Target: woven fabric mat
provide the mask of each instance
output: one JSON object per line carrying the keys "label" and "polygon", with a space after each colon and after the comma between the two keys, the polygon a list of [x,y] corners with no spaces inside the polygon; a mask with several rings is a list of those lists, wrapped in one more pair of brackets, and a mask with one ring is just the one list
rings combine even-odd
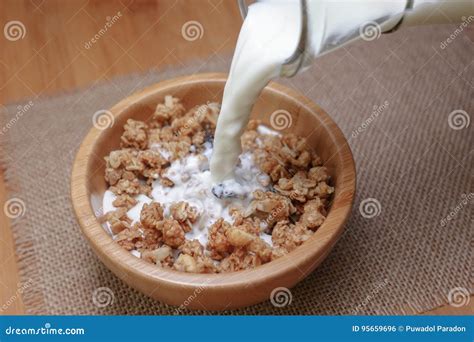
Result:
{"label": "woven fabric mat", "polygon": [[[336,121],[350,142],[358,170],[358,189],[353,211],[342,238],[321,266],[292,290],[292,303],[281,309],[268,302],[224,314],[385,314],[418,313],[448,302],[448,293],[454,298],[472,293],[470,278],[472,269],[473,217],[474,123],[468,123],[474,112],[474,44],[465,33],[459,35],[443,49],[439,45],[453,33],[455,26],[407,29],[370,42],[357,43],[319,59],[309,70],[292,79],[280,81],[299,90],[324,108]],[[153,70],[144,75],[131,75],[71,93],[9,105],[2,113],[2,160],[10,198],[20,203],[21,215],[12,221],[22,283],[24,303],[29,314],[174,314],[174,308],[153,300],[132,289],[118,279],[97,259],[81,234],[71,206],[69,187],[72,161],[81,141],[91,127],[93,113],[108,108],[134,91],[161,80],[197,72],[229,70],[229,57],[213,56],[208,60],[195,61],[186,66],[167,70]],[[94,289],[106,286],[113,291],[114,302],[106,307],[97,307],[92,300]],[[196,311],[182,311],[187,314],[204,314]]]}

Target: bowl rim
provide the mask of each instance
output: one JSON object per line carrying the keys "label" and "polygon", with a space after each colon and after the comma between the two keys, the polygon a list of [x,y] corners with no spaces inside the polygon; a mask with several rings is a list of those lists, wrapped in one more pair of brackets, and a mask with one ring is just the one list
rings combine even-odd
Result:
{"label": "bowl rim", "polygon": [[[91,128],[78,149],[73,165],[71,179],[71,198],[74,211],[82,232],[96,253],[109,269],[111,264],[119,265],[123,273],[117,276],[123,279],[131,275],[136,278],[149,280],[158,284],[177,285],[183,288],[194,289],[199,286],[202,290],[241,286],[246,287],[250,283],[257,285],[266,281],[270,278],[279,279],[291,268],[309,264],[317,265],[328,254],[344,230],[344,226],[350,214],[354,200],[356,185],[356,171],[352,153],[348,143],[341,130],[325,111],[309,99],[297,92],[274,82],[270,82],[265,89],[296,100],[308,111],[319,116],[329,134],[340,146],[337,152],[329,158],[337,157],[341,158],[342,166],[339,172],[340,182],[333,199],[332,208],[338,202],[337,214],[330,209],[325,221],[305,243],[286,255],[255,268],[227,273],[209,274],[198,274],[181,272],[158,267],[136,257],[115,243],[99,222],[90,203],[90,194],[88,190],[88,168],[93,158],[93,150],[103,131],[95,127]],[[161,93],[170,88],[170,93],[184,82],[188,84],[208,82],[225,82],[228,74],[220,73],[202,73],[165,80],[147,87],[121,100],[109,110],[117,122],[117,117],[133,104],[138,103],[157,92]],[[305,267],[306,270],[300,270],[302,278],[306,277],[315,267]]]}

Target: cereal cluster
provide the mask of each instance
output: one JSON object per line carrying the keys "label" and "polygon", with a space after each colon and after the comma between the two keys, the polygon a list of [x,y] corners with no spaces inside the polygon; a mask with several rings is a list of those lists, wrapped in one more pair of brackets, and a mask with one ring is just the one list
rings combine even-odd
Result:
{"label": "cereal cluster", "polygon": [[[252,193],[250,206],[244,210],[237,208],[229,209],[234,222],[229,222],[221,218],[208,227],[208,242],[205,247],[197,240],[186,239],[186,233],[191,232],[200,215],[198,210],[184,200],[175,202],[166,211],[161,203],[153,202],[142,207],[139,222],[133,223],[126,212],[137,203],[136,196],[142,194],[151,197],[151,183],[158,180],[164,187],[174,187],[174,182],[164,176],[172,161],[183,158],[191,154],[206,158],[202,153],[204,142],[212,142],[220,106],[214,103],[197,106],[187,111],[179,99],[167,95],[162,103],[158,104],[154,115],[146,122],[129,119],[125,125],[120,144],[121,149],[113,151],[106,157],[105,179],[116,198],[113,203],[117,210],[107,213],[104,218],[108,223],[116,242],[126,250],[139,252],[142,259],[159,266],[185,272],[200,273],[229,272],[252,268],[271,261],[290,252],[312,236],[315,230],[324,222],[334,188],[329,185],[329,175],[320,158],[306,146],[306,140],[293,134],[284,135],[262,134],[258,131],[259,122],[251,121],[242,137],[243,150],[252,153],[256,164],[267,177],[261,178],[268,191],[259,190]],[[261,238],[263,232],[271,235],[272,246]]]}

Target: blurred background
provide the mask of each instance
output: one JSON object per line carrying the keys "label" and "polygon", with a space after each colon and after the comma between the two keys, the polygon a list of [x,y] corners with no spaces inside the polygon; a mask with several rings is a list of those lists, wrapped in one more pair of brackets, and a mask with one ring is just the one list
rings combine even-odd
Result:
{"label": "blurred background", "polygon": [[[171,65],[178,66],[191,58],[208,58],[215,54],[232,53],[242,21],[236,0],[119,0],[108,1],[94,0],[1,0],[0,23],[16,20],[24,24],[26,36],[12,44],[2,38],[0,56],[0,78],[2,82],[0,90],[0,102],[4,103],[65,90],[99,81],[105,81],[114,76],[136,72],[144,72],[152,68],[160,68]],[[182,38],[181,31],[184,23],[195,20],[203,25],[203,33],[196,45]],[[101,37],[87,49],[86,44],[105,27],[108,18],[111,24],[107,29],[106,38]]]}

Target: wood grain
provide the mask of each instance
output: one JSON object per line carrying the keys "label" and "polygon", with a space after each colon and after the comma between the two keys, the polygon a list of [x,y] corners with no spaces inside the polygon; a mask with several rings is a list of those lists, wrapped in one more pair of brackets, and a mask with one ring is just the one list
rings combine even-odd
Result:
{"label": "wood grain", "polygon": [[[235,1],[212,0],[207,1],[165,0],[155,0],[91,1],[81,0],[63,1],[59,0],[29,1],[6,0],[1,3],[8,11],[0,11],[0,23],[16,20],[23,22],[26,31],[24,39],[15,41],[1,40],[0,79],[4,80],[0,88],[0,102],[9,102],[56,92],[90,84],[97,81],[105,81],[116,75],[137,72],[144,72],[152,68],[159,68],[169,65],[180,65],[190,58],[203,57],[232,51],[242,21]],[[192,41],[183,38],[182,27],[189,21],[198,22],[202,27],[202,37]],[[107,22],[120,12],[122,16],[103,32]],[[95,37],[99,37],[88,50],[85,45]]]}

